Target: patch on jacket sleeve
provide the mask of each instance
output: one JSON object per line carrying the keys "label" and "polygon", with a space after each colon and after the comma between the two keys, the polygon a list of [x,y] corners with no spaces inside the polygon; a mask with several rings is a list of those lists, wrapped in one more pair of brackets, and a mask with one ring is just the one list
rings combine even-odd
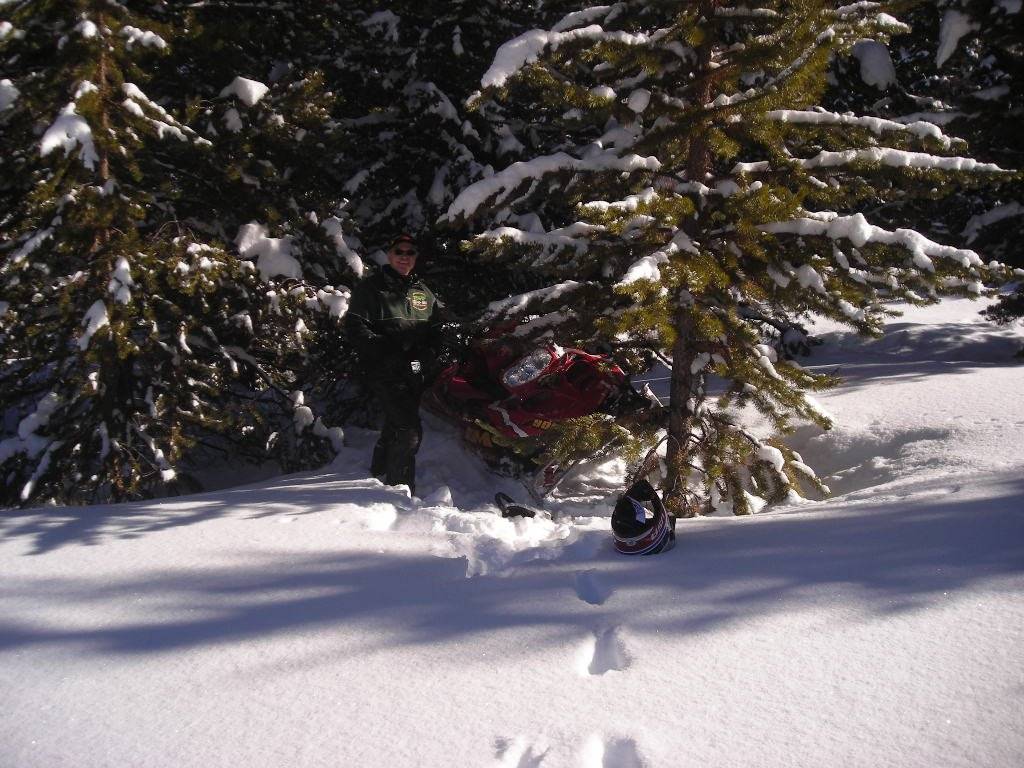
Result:
{"label": "patch on jacket sleeve", "polygon": [[427,294],[421,290],[414,290],[409,293],[410,304],[413,310],[420,311],[426,311],[429,305]]}

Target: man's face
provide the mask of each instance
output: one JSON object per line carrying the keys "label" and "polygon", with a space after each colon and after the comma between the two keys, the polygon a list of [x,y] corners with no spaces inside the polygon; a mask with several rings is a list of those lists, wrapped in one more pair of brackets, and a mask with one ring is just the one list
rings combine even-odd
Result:
{"label": "man's face", "polygon": [[395,271],[404,276],[409,275],[415,267],[418,254],[418,250],[414,244],[406,241],[400,241],[391,247],[388,253],[388,260],[390,265]]}

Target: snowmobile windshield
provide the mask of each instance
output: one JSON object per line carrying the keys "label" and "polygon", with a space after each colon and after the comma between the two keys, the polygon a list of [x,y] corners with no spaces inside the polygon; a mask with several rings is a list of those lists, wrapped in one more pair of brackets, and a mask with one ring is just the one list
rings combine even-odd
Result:
{"label": "snowmobile windshield", "polygon": [[510,388],[516,388],[532,381],[542,374],[550,365],[552,358],[551,352],[546,349],[538,349],[508,368],[502,376],[503,383]]}

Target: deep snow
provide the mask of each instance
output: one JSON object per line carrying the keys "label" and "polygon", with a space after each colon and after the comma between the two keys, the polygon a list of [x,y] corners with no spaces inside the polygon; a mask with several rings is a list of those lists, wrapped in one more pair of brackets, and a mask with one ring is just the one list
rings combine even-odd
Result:
{"label": "deep snow", "polygon": [[1010,357],[1024,338],[1021,328],[997,328],[977,317],[982,304],[960,300],[906,312],[880,341],[863,340],[825,323],[817,329],[826,342],[806,364],[843,373],[845,384],[817,397],[839,425],[829,434],[803,429],[792,442],[832,486],[834,497],[739,518],[715,517],[680,522],[677,548],[662,556],[632,559],[613,553],[604,498],[622,469],[615,461],[585,469],[552,505],[553,519],[503,521],[488,502],[495,489],[521,494],[510,480],[491,478],[432,420],[420,458],[421,502],[365,478],[370,433],[348,432],[351,445],[329,469],[188,497],[115,507],[57,508],[0,512],[0,765],[4,768],[131,766],[464,766],[626,768],[634,766],[1017,766],[1024,751],[1024,522],[1020,516],[1024,494],[1024,366]]}

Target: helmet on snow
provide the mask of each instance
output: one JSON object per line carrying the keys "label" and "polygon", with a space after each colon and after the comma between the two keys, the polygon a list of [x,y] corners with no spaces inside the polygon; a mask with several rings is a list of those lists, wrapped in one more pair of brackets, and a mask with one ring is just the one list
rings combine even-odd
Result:
{"label": "helmet on snow", "polygon": [[633,484],[617,501],[612,517],[612,526],[615,549],[622,554],[635,555],[647,555],[660,553],[671,549],[675,541],[675,517],[668,514],[656,490],[644,479]]}

